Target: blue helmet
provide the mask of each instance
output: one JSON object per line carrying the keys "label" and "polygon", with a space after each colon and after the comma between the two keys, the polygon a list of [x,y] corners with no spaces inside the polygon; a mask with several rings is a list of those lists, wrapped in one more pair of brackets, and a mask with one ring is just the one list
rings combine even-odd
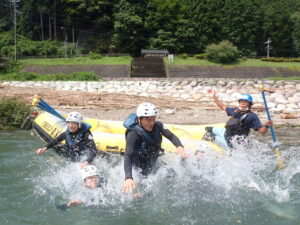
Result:
{"label": "blue helmet", "polygon": [[253,99],[251,95],[249,94],[242,94],[239,99],[239,101],[242,100],[248,101],[249,103],[253,104]]}

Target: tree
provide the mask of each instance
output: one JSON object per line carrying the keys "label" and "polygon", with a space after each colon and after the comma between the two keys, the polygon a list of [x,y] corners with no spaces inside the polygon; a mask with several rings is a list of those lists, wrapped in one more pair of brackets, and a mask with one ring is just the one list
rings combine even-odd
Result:
{"label": "tree", "polygon": [[254,0],[250,1],[246,0],[238,0],[240,1],[232,0],[225,0],[224,3],[224,8],[222,9],[224,18],[222,21],[222,27],[225,37],[240,48],[244,55],[248,55],[252,52],[258,50],[264,41],[262,25],[263,17],[263,12],[261,8],[260,0]]}
{"label": "tree", "polygon": [[133,0],[131,4],[130,2],[125,0],[121,0],[116,7],[116,11],[114,15],[115,22],[114,23],[114,33],[112,37],[112,43],[110,47],[112,50],[121,52],[126,53],[130,53],[135,56],[137,56],[140,54],[140,50],[146,46],[146,39],[144,35],[144,21],[142,15],[146,14],[145,13],[145,9],[143,6],[142,1],[136,4]]}
{"label": "tree", "polygon": [[272,43],[272,48],[271,52],[273,56],[291,56],[295,54],[293,43],[292,33],[293,25],[291,21],[290,14],[290,10],[288,6],[284,0],[277,0],[270,2],[264,6],[265,15],[263,24],[264,36],[264,41],[271,37]]}
{"label": "tree", "polygon": [[291,20],[293,24],[293,29],[292,34],[293,42],[296,52],[297,50],[298,55],[300,55],[300,12],[297,12],[293,14],[292,13]]}

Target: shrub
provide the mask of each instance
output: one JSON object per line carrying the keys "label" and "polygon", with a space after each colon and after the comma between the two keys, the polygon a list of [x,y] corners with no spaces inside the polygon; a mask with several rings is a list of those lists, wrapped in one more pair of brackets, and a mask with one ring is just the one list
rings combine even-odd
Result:
{"label": "shrub", "polygon": [[268,58],[264,58],[260,59],[263,61],[272,62],[300,62],[300,58],[291,58],[275,57],[270,57]]}
{"label": "shrub", "polygon": [[178,58],[183,59],[187,59],[188,55],[184,53],[182,54],[177,55]]}
{"label": "shrub", "polygon": [[15,98],[2,98],[4,99],[0,99],[0,129],[19,128],[21,127],[21,125],[27,116],[29,116],[32,111],[31,110],[30,106],[26,105],[25,102],[19,100]]}
{"label": "shrub", "polygon": [[240,54],[237,48],[233,44],[226,40],[224,41],[223,41],[218,44],[214,44],[207,46],[206,50],[205,51],[207,59],[210,61],[218,63],[231,63],[236,62]]}
{"label": "shrub", "polygon": [[21,66],[20,63],[14,60],[4,60],[1,62],[0,71],[2,73],[12,73],[17,72],[19,71]]}
{"label": "shrub", "polygon": [[99,59],[103,58],[103,56],[99,54],[93,52],[89,52],[89,55],[90,59]]}
{"label": "shrub", "polygon": [[193,56],[197,59],[205,59],[206,58],[205,54],[196,54]]}

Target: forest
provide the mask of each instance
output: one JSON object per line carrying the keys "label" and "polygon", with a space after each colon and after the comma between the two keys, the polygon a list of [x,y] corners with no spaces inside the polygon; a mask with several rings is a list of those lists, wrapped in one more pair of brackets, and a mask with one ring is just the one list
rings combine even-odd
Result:
{"label": "forest", "polygon": [[[138,57],[141,49],[165,49],[174,54],[202,54],[208,45],[228,40],[236,46],[243,56],[266,56],[266,41],[271,39],[271,57],[300,57],[300,0],[165,0],[0,0],[0,56],[12,56],[14,49],[14,33],[16,32],[18,56],[40,56],[61,55],[67,46],[68,54],[86,54],[92,51],[99,54],[116,53],[123,53]],[[16,24],[14,19],[16,14]]]}

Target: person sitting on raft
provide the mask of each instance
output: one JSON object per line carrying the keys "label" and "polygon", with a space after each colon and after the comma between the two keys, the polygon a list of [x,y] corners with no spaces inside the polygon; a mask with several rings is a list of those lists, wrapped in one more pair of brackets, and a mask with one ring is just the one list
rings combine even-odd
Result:
{"label": "person sitting on raft", "polygon": [[136,184],[132,176],[132,166],[141,169],[141,175],[147,176],[151,172],[153,167],[157,161],[158,157],[162,155],[163,151],[161,147],[162,141],[162,136],[167,138],[176,146],[178,154],[182,157],[188,157],[178,137],[172,133],[169,129],[166,129],[162,123],[155,120],[158,113],[156,106],[151,103],[141,103],[137,108],[136,113],[133,113],[125,120],[124,125],[127,129],[125,133],[126,141],[126,148],[124,160],[125,182],[121,188],[121,192],[127,193],[131,192],[136,188]]}
{"label": "person sitting on raft", "polygon": [[226,122],[225,128],[210,127],[206,127],[207,132],[205,136],[210,138],[215,141],[218,145],[229,148],[233,147],[233,142],[232,144],[233,137],[238,136],[242,142],[248,136],[251,128],[255,130],[260,132],[261,134],[265,134],[270,126],[274,125],[271,120],[262,125],[259,118],[255,113],[250,110],[253,104],[253,97],[249,94],[245,94],[241,95],[239,99],[238,98],[239,103],[238,107],[227,107],[217,98],[215,90],[209,90],[208,93],[210,94],[214,101],[220,109],[226,111],[227,115],[232,117]]}
{"label": "person sitting on raft", "polygon": [[76,112],[70,112],[66,118],[68,129],[56,138],[51,141],[44,147],[37,150],[37,154],[42,154],[48,149],[58,144],[65,139],[66,143],[64,146],[64,151],[61,151],[63,155],[69,158],[73,161],[80,161],[81,155],[85,155],[86,159],[81,163],[81,168],[82,168],[89,164],[95,158],[96,154],[96,146],[92,135],[90,131],[90,126],[82,122],[83,118],[80,113]]}
{"label": "person sitting on raft", "polygon": [[[97,168],[93,165],[87,165],[87,166],[81,169],[81,176],[83,180],[84,184],[85,187],[91,189],[102,188],[100,176]],[[57,206],[57,208],[64,210],[71,206],[77,205],[83,202],[81,201],[83,200],[72,200],[67,203],[60,205]]]}

